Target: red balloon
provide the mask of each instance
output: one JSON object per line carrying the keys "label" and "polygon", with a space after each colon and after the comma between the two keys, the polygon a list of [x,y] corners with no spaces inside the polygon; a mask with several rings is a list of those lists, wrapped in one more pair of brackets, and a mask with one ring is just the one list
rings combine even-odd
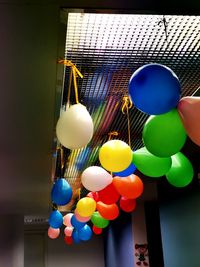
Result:
{"label": "red balloon", "polygon": [[125,177],[122,178],[117,176],[113,178],[113,183],[116,189],[120,194],[122,196],[123,196],[128,199],[135,199],[139,197],[142,193],[144,188],[142,180],[137,176],[133,174],[132,175]]}
{"label": "red balloon", "polygon": [[64,240],[67,245],[71,245],[73,242],[73,240],[71,236],[66,236],[65,235]]}
{"label": "red balloon", "polygon": [[93,230],[93,232],[97,235],[101,234],[102,232],[102,228],[96,227],[94,224],[92,228]]}
{"label": "red balloon", "polygon": [[100,201],[98,202],[97,203],[97,209],[100,215],[104,218],[108,220],[113,220],[117,218],[119,214],[119,209],[117,205],[115,203],[113,204],[108,205]]}
{"label": "red balloon", "polygon": [[98,192],[89,192],[87,195],[87,197],[89,197],[93,199],[97,202],[99,201],[99,196]]}
{"label": "red balloon", "polygon": [[123,211],[127,212],[131,212],[135,209],[136,205],[136,200],[134,199],[128,199],[122,196],[120,200],[120,207]]}
{"label": "red balloon", "polygon": [[106,204],[112,204],[117,202],[120,196],[120,195],[113,184],[112,182],[111,184],[110,184],[102,190],[98,192],[99,198],[99,200]]}

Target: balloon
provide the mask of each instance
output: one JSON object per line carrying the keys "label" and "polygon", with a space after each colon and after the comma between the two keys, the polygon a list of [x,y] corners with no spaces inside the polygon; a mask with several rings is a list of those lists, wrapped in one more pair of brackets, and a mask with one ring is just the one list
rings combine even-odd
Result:
{"label": "balloon", "polygon": [[81,176],[81,181],[84,187],[89,190],[92,191],[97,191],[101,190],[106,187],[106,186],[112,182],[112,177],[107,171],[100,167],[96,166],[91,166],[84,170]]}
{"label": "balloon", "polygon": [[54,203],[58,205],[65,205],[70,202],[70,201],[72,197],[72,191],[71,187],[68,182],[67,183],[66,179],[61,178],[63,179],[58,179],[54,184],[51,193],[51,198]]}
{"label": "balloon", "polygon": [[115,188],[113,184],[114,183],[112,183],[107,186],[107,187],[97,193],[100,193],[98,194],[99,196],[99,200],[106,204],[112,204],[117,202],[120,196],[120,195],[116,189]]}
{"label": "balloon", "polygon": [[139,197],[142,194],[143,190],[143,183],[141,179],[137,176],[133,174],[131,175],[122,179],[121,178],[116,176],[116,177],[113,178],[113,183],[116,189],[120,194],[128,199],[135,199]]}
{"label": "balloon", "polygon": [[176,187],[184,187],[186,186],[192,181],[194,174],[193,168],[191,162],[180,152],[173,156],[172,157],[172,165],[169,171],[166,175],[166,177],[169,183]]}
{"label": "balloon", "polygon": [[93,135],[93,128],[94,128],[92,119],[88,111],[87,111],[86,107],[79,103],[71,106],[66,109],[66,111],[63,111],[57,123],[56,127],[56,131],[57,137],[60,143],[65,147],[70,149],[74,149],[81,148],[87,145],[91,139]]}
{"label": "balloon", "polygon": [[71,236],[74,228],[72,227],[65,227],[64,232],[65,235],[67,236]]}
{"label": "balloon", "polygon": [[63,222],[63,217],[61,213],[57,210],[53,211],[51,213],[48,221],[50,226],[53,228],[60,228],[62,226]]}
{"label": "balloon", "polygon": [[135,209],[136,205],[136,200],[134,199],[128,199],[122,196],[120,200],[120,207],[123,211],[127,212],[131,212]]}
{"label": "balloon", "polygon": [[106,169],[112,172],[120,172],[124,170],[131,164],[132,154],[131,148],[124,142],[120,140],[111,140],[102,145],[101,149],[100,147],[99,155],[99,159],[102,166]]}
{"label": "balloon", "polygon": [[115,203],[113,204],[108,205],[100,201],[98,202],[97,203],[97,209],[100,215],[104,218],[108,220],[112,220],[116,219],[119,215],[119,209],[117,205]]}
{"label": "balloon", "polygon": [[73,215],[73,213],[70,213],[66,214],[63,218],[63,224],[68,227],[72,227],[71,223],[71,219]]}
{"label": "balloon", "polygon": [[150,116],[146,122],[143,131],[143,140],[145,145],[149,152],[159,157],[168,157],[175,154],[180,151],[184,144],[186,140],[186,133],[181,121],[180,117],[176,109],[174,109],[169,112],[161,115],[155,116]]}
{"label": "balloon", "polygon": [[79,229],[80,229],[85,226],[85,223],[83,222],[78,221],[75,216],[74,214],[71,219],[71,223],[74,228]]}
{"label": "balloon", "polygon": [[84,217],[88,217],[91,216],[96,209],[96,203],[93,199],[88,197],[83,197],[85,198],[80,199],[77,204],[76,210],[80,216]]}
{"label": "balloon", "polygon": [[92,223],[97,227],[100,228],[106,228],[109,224],[109,220],[104,219],[99,213],[100,212],[94,212],[91,218]]}
{"label": "balloon", "polygon": [[136,166],[139,171],[145,175],[152,177],[159,177],[164,175],[169,171],[172,162],[171,157],[163,158],[158,157],[152,154],[144,147],[142,148],[137,150],[133,152],[133,162]]}
{"label": "balloon", "polygon": [[188,135],[193,142],[199,146],[200,146],[200,97],[185,97],[181,99],[178,105],[178,111],[186,131]]}
{"label": "balloon", "polygon": [[75,228],[72,233],[72,238],[75,243],[80,243],[81,241],[79,237],[79,236],[78,232]]}
{"label": "balloon", "polygon": [[52,239],[56,239],[59,235],[60,233],[60,229],[59,228],[57,229],[50,227],[48,229],[48,237]]}
{"label": "balloon", "polygon": [[74,214],[76,218],[79,222],[88,222],[90,220],[91,216],[85,217],[80,216],[76,210],[75,209]]}
{"label": "balloon", "polygon": [[93,228],[92,228],[94,233],[97,235],[101,234],[102,232],[102,228],[99,228],[94,225],[93,224]]}
{"label": "balloon", "polygon": [[133,103],[135,107],[147,114],[154,115],[162,114],[168,112],[173,108],[176,107],[180,98],[181,89],[179,81],[175,73],[169,68],[163,65],[157,64],[148,64],[141,67],[134,72],[130,79],[129,84],[129,94]]}
{"label": "balloon", "polygon": [[73,240],[71,236],[66,236],[65,235],[64,240],[67,245],[71,245],[73,242]]}
{"label": "balloon", "polygon": [[89,192],[87,195],[87,197],[89,197],[93,199],[97,202],[99,201],[99,196],[98,192]]}
{"label": "balloon", "polygon": [[127,168],[124,170],[120,172],[113,172],[114,177],[115,176],[126,177],[134,173],[136,169],[136,166],[132,163],[131,163],[128,168]]}
{"label": "balloon", "polygon": [[89,225],[88,227],[87,223],[85,226],[78,231],[79,236],[80,240],[84,241],[88,241],[92,236],[92,231],[90,227]]}
{"label": "balloon", "polygon": [[136,167],[132,162],[129,166],[129,167],[124,170],[120,172],[113,173],[114,176],[126,177],[134,173],[136,169]]}

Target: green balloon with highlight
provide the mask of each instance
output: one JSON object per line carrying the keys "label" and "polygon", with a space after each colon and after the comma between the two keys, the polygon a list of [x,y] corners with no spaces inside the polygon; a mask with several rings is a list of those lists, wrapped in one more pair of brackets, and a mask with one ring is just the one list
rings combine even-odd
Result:
{"label": "green balloon with highlight", "polygon": [[96,227],[101,228],[106,228],[109,224],[109,220],[104,219],[99,213],[100,212],[95,211],[97,212],[94,212],[91,218],[91,221]]}
{"label": "green balloon with highlight", "polygon": [[171,111],[163,114],[149,117],[145,124],[142,135],[144,144],[149,152],[159,157],[169,157],[179,152],[185,143],[187,137],[186,132],[183,125],[179,115],[176,109],[172,109]]}
{"label": "green balloon with highlight", "polygon": [[172,162],[171,157],[163,158],[158,157],[150,153],[146,148],[147,147],[143,147],[133,152],[133,159],[132,161],[139,171],[145,175],[151,177],[160,177],[166,174],[169,170],[171,166]]}
{"label": "green balloon with highlight", "polygon": [[180,152],[173,156],[172,157],[172,165],[169,171],[166,175],[166,177],[169,183],[174,186],[177,187],[184,187],[190,184],[192,181],[194,174],[193,166],[192,165],[188,158]]}

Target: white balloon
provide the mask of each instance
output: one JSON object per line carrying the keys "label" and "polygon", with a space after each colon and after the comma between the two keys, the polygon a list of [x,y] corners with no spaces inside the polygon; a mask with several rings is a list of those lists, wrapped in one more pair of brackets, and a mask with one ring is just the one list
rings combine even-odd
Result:
{"label": "white balloon", "polygon": [[66,109],[66,111],[63,111],[57,123],[56,127],[56,131],[57,137],[60,143],[65,147],[71,149],[75,149],[83,147],[88,144],[91,139],[93,135],[93,128],[94,128],[92,119],[89,113],[84,105],[80,104],[75,104]]}
{"label": "white balloon", "polygon": [[81,181],[84,187],[90,191],[94,192],[95,191],[99,191],[103,189],[111,183],[113,178],[112,177],[107,171],[100,167],[96,166],[91,166],[84,170],[81,176]]}

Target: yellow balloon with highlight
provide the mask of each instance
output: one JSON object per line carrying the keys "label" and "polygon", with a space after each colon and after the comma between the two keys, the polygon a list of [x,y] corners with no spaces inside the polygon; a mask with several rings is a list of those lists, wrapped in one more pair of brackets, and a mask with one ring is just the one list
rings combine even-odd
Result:
{"label": "yellow balloon with highlight", "polygon": [[95,200],[89,197],[85,197],[81,199],[80,199],[77,204],[76,210],[79,215],[83,217],[87,217],[91,216],[96,209],[96,204]]}
{"label": "yellow balloon with highlight", "polygon": [[120,140],[114,140],[116,139],[106,142],[101,148],[99,154],[99,159],[101,164],[105,169],[110,171],[113,172],[120,172],[124,170],[131,164],[132,156],[132,151],[129,145],[124,142]]}

